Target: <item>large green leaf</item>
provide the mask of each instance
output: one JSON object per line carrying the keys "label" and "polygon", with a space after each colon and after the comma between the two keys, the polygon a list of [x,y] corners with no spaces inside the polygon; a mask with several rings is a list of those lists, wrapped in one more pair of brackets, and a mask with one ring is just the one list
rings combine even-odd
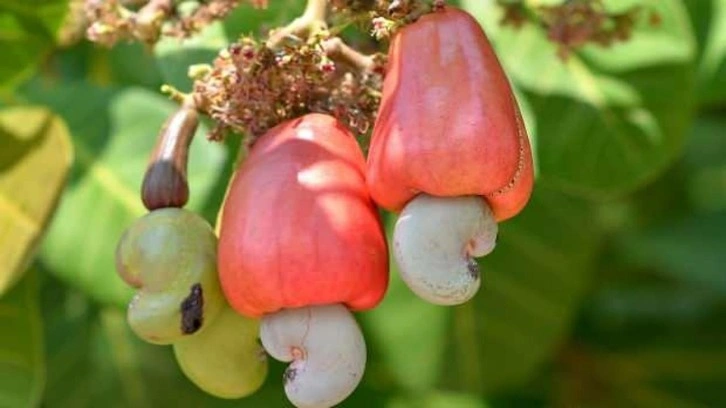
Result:
{"label": "large green leaf", "polygon": [[698,34],[700,57],[698,71],[698,94],[701,102],[710,105],[726,103],[726,0],[703,0],[697,1],[691,0],[685,2],[688,8],[694,28]]}
{"label": "large green leaf", "polygon": [[[671,211],[653,223],[646,224],[638,228],[631,228],[618,235],[618,245],[627,261],[654,268],[662,275],[696,287],[720,291],[726,294],[726,253],[723,240],[726,235],[726,191],[724,181],[726,166],[726,121],[717,117],[702,115],[695,123],[682,161],[678,167],[679,173],[658,183],[659,190],[683,195],[677,202],[675,198],[665,198],[665,194],[651,190],[647,196],[638,197],[637,203],[652,212],[652,202],[665,201]],[[678,201],[686,203],[687,209],[679,214],[673,210]],[[639,220],[644,217],[636,214]]]}
{"label": "large green leaf", "polygon": [[483,278],[482,287],[474,300],[454,308],[444,376],[441,380],[447,387],[480,392],[497,391],[520,384],[532,376],[539,367],[549,359],[568,331],[591,276],[594,258],[600,239],[589,206],[558,193],[540,183],[536,189],[529,205],[518,217],[501,225],[497,246],[494,252],[480,261]]}
{"label": "large green leaf", "polygon": [[[65,117],[72,132],[76,155],[71,181],[43,247],[42,256],[53,272],[103,303],[123,305],[130,299],[131,291],[116,274],[114,264],[115,246],[125,228],[145,212],[139,197],[140,186],[148,158],[161,125],[175,108],[174,104],[151,92],[133,88],[120,92],[98,89],[81,84],[45,88],[41,85],[29,91],[31,98],[49,104]],[[204,129],[200,129],[190,151],[189,176],[191,198],[188,207],[193,210],[203,208],[213,192],[219,194],[218,177],[224,165],[226,157],[223,147],[209,142],[204,138]]]}
{"label": "large green leaf", "polygon": [[43,287],[43,310],[47,336],[46,349],[48,368],[47,387],[43,405],[48,408],[81,407],[233,407],[283,406],[284,396],[280,386],[281,370],[275,370],[275,381],[269,381],[268,386],[253,397],[240,400],[224,400],[214,398],[204,393],[184,377],[177,365],[170,346],[156,346],[145,343],[135,337],[128,327],[123,309],[100,307],[78,291],[65,288],[61,283],[50,278]]}
{"label": "large green leaf", "polygon": [[[393,376],[396,382],[410,392],[429,390],[438,381],[444,361],[444,351],[451,313],[451,309],[428,304],[417,298],[400,279],[394,260],[391,259],[391,278],[386,296],[381,304],[373,310],[362,315],[369,342],[373,343],[377,352],[372,358],[382,361]],[[391,215],[388,230],[390,236],[395,218]]]}
{"label": "large green leaf", "polygon": [[17,408],[38,406],[42,396],[45,380],[45,361],[43,349],[43,334],[39,302],[36,272],[30,271],[24,279],[0,300],[0,326],[3,334],[0,338],[0,407],[10,407]]}
{"label": "large green leaf", "polygon": [[[610,280],[596,290],[583,313],[574,344],[565,349],[558,370],[561,387],[554,392],[574,406],[710,407],[723,406],[726,402],[723,386],[726,382],[726,331],[722,322],[726,314],[726,296],[721,292],[697,287],[690,288],[656,281],[640,274],[639,283]],[[623,271],[630,275],[638,274],[638,270],[630,269]]]}
{"label": "large green leaf", "polygon": [[[541,177],[571,191],[594,197],[610,196],[631,190],[656,176],[680,153],[684,134],[692,109],[695,48],[692,34],[684,7],[676,0],[649,2],[663,18],[659,26],[639,25],[629,41],[606,48],[588,46],[573,54],[565,63],[557,57],[556,46],[546,38],[546,34],[540,27],[529,24],[518,30],[498,25],[499,10],[490,2],[463,0],[462,4],[478,16],[492,38],[505,69],[514,83],[527,94],[538,121],[538,157]],[[616,6],[621,2],[613,0],[606,3]]]}
{"label": "large green leaf", "polygon": [[692,205],[699,210],[714,211],[726,210],[726,191],[724,179],[726,172],[726,118],[716,115],[708,116],[702,115],[693,125],[691,136],[684,157],[685,166],[688,170],[687,181],[688,196]]}
{"label": "large green leaf", "polygon": [[3,52],[3,56],[0,60],[0,90],[10,87],[30,73],[44,54],[55,42],[57,33],[65,17],[68,7],[68,0],[51,0],[29,1],[25,2],[9,0],[0,0],[0,48]]}
{"label": "large green leaf", "polygon": [[707,289],[720,291],[726,295],[726,244],[723,240],[726,236],[726,211],[702,215],[694,215],[682,220],[627,236],[622,244],[633,259],[640,263],[653,266],[667,276]]}
{"label": "large green leaf", "polygon": [[45,109],[37,107],[16,107],[0,110],[0,298],[27,268],[54,210],[66,179],[72,158],[72,148],[67,128],[61,119]]}

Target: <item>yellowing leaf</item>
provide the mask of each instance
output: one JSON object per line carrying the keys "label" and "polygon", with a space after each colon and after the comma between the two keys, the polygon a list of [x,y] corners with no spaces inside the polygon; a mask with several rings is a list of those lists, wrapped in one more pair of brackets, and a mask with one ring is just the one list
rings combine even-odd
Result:
{"label": "yellowing leaf", "polygon": [[26,269],[51,215],[55,208],[72,160],[72,149],[67,128],[62,120],[46,109],[29,107],[17,107],[0,111],[0,295],[4,294]]}
{"label": "yellowing leaf", "polygon": [[42,397],[45,381],[46,370],[43,343],[43,332],[39,298],[37,272],[31,270],[26,274],[25,278],[0,300],[0,326],[2,330],[0,337],[0,407],[33,407],[38,406]]}

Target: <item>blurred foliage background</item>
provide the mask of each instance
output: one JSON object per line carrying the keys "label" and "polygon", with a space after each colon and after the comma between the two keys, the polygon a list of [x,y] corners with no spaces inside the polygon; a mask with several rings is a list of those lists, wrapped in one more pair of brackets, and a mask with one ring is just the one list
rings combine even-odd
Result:
{"label": "blurred foliage background", "polygon": [[[485,285],[473,302],[454,308],[433,307],[412,296],[393,271],[390,291],[380,308],[359,315],[369,346],[369,363],[363,384],[343,406],[454,408],[539,406],[576,407],[726,407],[726,7],[726,0],[605,0],[612,10],[644,2],[662,17],[658,25],[639,24],[630,41],[607,48],[586,45],[563,63],[541,29],[530,24],[518,30],[498,25],[502,10],[491,0],[459,0],[486,28],[518,94],[536,152],[539,179],[531,203],[520,216],[502,225],[497,251],[481,261]],[[145,165],[161,123],[176,107],[157,91],[163,82],[187,89],[186,66],[210,61],[219,49],[242,33],[256,33],[291,20],[304,7],[300,0],[272,0],[270,10],[258,11],[243,5],[227,22],[215,24],[190,41],[165,40],[152,52],[137,44],[123,44],[107,51],[83,41],[68,45],[61,28],[69,5],[64,0],[0,1],[0,298],[0,407],[233,407],[287,407],[280,382],[283,366],[275,362],[264,388],[252,397],[235,401],[215,400],[195,388],[176,367],[171,348],[147,345],[136,339],[126,327],[124,309],[131,293],[114,273],[113,252],[122,230],[144,212],[138,194]],[[201,134],[194,140],[190,163],[191,207],[213,222],[240,142],[231,138],[223,144],[208,143]]]}

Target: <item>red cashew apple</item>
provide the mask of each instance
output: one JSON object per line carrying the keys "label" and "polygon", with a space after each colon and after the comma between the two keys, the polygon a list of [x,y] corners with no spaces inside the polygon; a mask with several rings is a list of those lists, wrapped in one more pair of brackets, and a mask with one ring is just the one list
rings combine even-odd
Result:
{"label": "red cashew apple", "polygon": [[479,286],[479,269],[473,257],[485,255],[493,249],[497,231],[497,223],[513,217],[526,205],[533,187],[533,167],[529,140],[516,102],[506,76],[484,32],[474,18],[464,11],[448,6],[442,10],[425,15],[416,22],[401,29],[392,39],[381,104],[373,131],[367,166],[367,182],[373,199],[381,206],[392,211],[402,211],[394,232],[394,254],[404,280],[415,293],[433,303],[449,305],[463,303],[475,294]]}
{"label": "red cashew apple", "polygon": [[385,237],[377,210],[369,195],[364,178],[365,159],[353,135],[330,115],[309,114],[281,124],[269,131],[258,140],[232,179],[222,212],[218,256],[221,285],[229,302],[239,313],[254,317],[262,316],[261,339],[264,347],[274,357],[286,361],[294,360],[285,374],[285,388],[289,399],[298,407],[335,405],[347,397],[360,382],[365,364],[365,346],[361,332],[349,310],[364,310],[376,306],[384,296],[388,280],[388,257]]}

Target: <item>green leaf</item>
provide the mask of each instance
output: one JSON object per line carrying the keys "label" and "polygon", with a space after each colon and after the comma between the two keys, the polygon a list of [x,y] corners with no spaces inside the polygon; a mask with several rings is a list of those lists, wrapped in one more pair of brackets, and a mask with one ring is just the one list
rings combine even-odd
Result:
{"label": "green leaf", "polygon": [[57,33],[64,19],[68,9],[68,0],[44,0],[23,2],[10,0],[0,0],[0,47],[3,51],[3,57],[0,61],[0,91],[8,89],[31,73],[36,65],[47,51],[55,44]]}
{"label": "green leaf", "polygon": [[698,35],[700,52],[698,71],[698,95],[701,102],[708,105],[723,105],[726,101],[726,0],[703,0],[699,1],[686,1],[685,3],[689,10],[692,22]]}
{"label": "green leaf", "polygon": [[[637,200],[639,204],[655,201],[662,206],[669,204],[670,212],[656,222],[637,229],[633,229],[619,233],[617,245],[628,262],[654,269],[663,276],[693,286],[726,293],[726,278],[723,273],[726,262],[723,239],[726,228],[726,191],[724,187],[724,176],[726,172],[726,121],[718,117],[702,115],[695,123],[679,170],[680,174],[663,181],[660,191],[681,193],[680,201],[686,201],[686,210],[681,215],[674,211],[677,197],[663,199],[664,194],[652,191]],[[647,210],[652,212],[652,203]],[[644,216],[636,215],[640,220]]]}
{"label": "green leaf", "polygon": [[693,206],[699,209],[707,211],[721,211],[726,210],[726,188],[724,188],[724,174],[726,174],[726,122],[723,117],[701,116],[694,124],[692,133],[685,154],[684,160],[688,170],[687,183],[688,196]]}
{"label": "green leaf", "polygon": [[0,326],[3,334],[0,338],[0,407],[33,407],[38,406],[43,393],[45,378],[45,362],[43,346],[43,331],[38,296],[38,291],[36,273],[32,271],[27,273],[24,279],[8,293],[0,299]]}
{"label": "green leaf", "polygon": [[651,3],[663,19],[658,27],[640,23],[629,41],[606,48],[588,46],[572,54],[566,62],[559,60],[555,46],[540,27],[528,24],[518,30],[498,25],[499,10],[490,3],[473,0],[464,0],[462,4],[478,16],[492,39],[507,73],[515,84],[526,93],[537,118],[540,177],[565,189],[592,197],[608,197],[630,191],[653,178],[671,163],[681,150],[684,134],[692,110],[695,46],[685,10],[680,1],[668,0]]}
{"label": "green leaf", "polygon": [[[572,406],[592,406],[576,398],[596,395],[600,406],[714,407],[726,404],[723,385],[726,380],[726,348],[723,340],[726,335],[722,322],[726,314],[726,298],[722,292],[701,288],[665,284],[640,275],[639,283],[625,282],[611,279],[597,289],[585,308],[573,346],[567,347],[560,359],[559,382],[570,385],[559,388],[560,399],[570,401]],[[625,270],[623,274],[632,275],[637,271]]]}
{"label": "green leaf", "polygon": [[437,391],[411,396],[403,396],[393,399],[385,406],[389,408],[484,408],[488,406],[482,398],[478,396],[469,394]]}
{"label": "green leaf", "polygon": [[113,75],[114,83],[130,86],[143,86],[153,90],[158,90],[162,84],[163,80],[157,66],[156,61],[152,52],[144,47],[141,43],[136,42],[132,43],[124,43],[116,44],[108,53],[108,63]]}
{"label": "green leaf", "polygon": [[94,407],[98,406],[111,407],[243,407],[284,406],[284,397],[280,380],[282,374],[280,370],[274,372],[276,381],[269,381],[267,386],[251,397],[239,400],[225,400],[212,397],[201,391],[184,377],[175,360],[171,346],[156,346],[145,343],[134,336],[126,322],[125,311],[114,308],[99,307],[81,293],[66,288],[59,282],[49,279],[43,287],[43,309],[47,332],[46,350],[48,365],[47,385],[43,405],[49,408]]}
{"label": "green leaf", "polygon": [[[121,235],[134,219],[145,213],[139,195],[143,174],[161,125],[175,109],[175,105],[157,94],[137,88],[129,88],[122,92],[98,89],[82,84],[47,88],[39,87],[29,90],[30,98],[49,104],[65,117],[72,132],[76,155],[71,181],[43,247],[42,256],[53,272],[105,304],[125,305],[133,292],[116,274],[114,259],[115,247]],[[190,150],[189,175],[191,195],[188,207],[193,210],[204,208],[208,199],[221,200],[211,194],[220,196],[218,183],[225,183],[218,179],[226,160],[223,146],[208,142],[204,137],[205,130],[201,127]]]}
{"label": "green leaf", "polygon": [[[429,304],[420,300],[413,294],[399,277],[395,262],[391,257],[391,277],[388,290],[382,303],[373,310],[362,315],[367,338],[377,352],[375,358],[382,360],[399,385],[410,391],[427,390],[437,383],[444,361],[444,352],[451,313],[451,309]],[[388,237],[392,233],[395,217],[390,215],[388,224]]]}
{"label": "green leaf", "polygon": [[492,254],[480,260],[483,281],[481,290],[472,301],[454,308],[451,333],[442,383],[452,389],[489,393],[517,385],[530,378],[539,367],[549,359],[568,331],[591,276],[595,252],[600,242],[599,232],[592,225],[592,212],[589,206],[560,194],[540,183],[537,187],[527,208],[517,217],[501,225],[497,246]]}
{"label": "green leaf", "polygon": [[184,91],[191,90],[192,81],[188,76],[188,69],[190,65],[199,64],[211,64],[219,51],[227,46],[229,42],[225,34],[224,27],[221,22],[216,22],[206,27],[198,34],[188,39],[164,38],[157,43],[154,51],[158,67],[165,82],[170,85]]}
{"label": "green leaf", "polygon": [[261,39],[266,35],[265,28],[269,29],[275,27],[280,27],[290,22],[304,11],[304,2],[296,0],[277,0],[271,1],[266,9],[261,10],[253,8],[250,4],[243,3],[232,12],[223,22],[227,38],[230,42],[235,40],[242,35],[254,35]]}
{"label": "green leaf", "polygon": [[688,218],[625,237],[622,244],[629,255],[640,263],[654,267],[671,278],[707,289],[720,291],[726,295],[726,278],[724,274],[726,263],[726,253],[723,240],[726,229],[726,212],[719,212],[700,215],[693,215]]}
{"label": "green leaf", "polygon": [[0,297],[4,294],[28,267],[49,221],[56,207],[69,170],[72,158],[72,150],[68,130],[61,119],[45,109],[37,107],[15,107],[0,110],[0,204]]}

